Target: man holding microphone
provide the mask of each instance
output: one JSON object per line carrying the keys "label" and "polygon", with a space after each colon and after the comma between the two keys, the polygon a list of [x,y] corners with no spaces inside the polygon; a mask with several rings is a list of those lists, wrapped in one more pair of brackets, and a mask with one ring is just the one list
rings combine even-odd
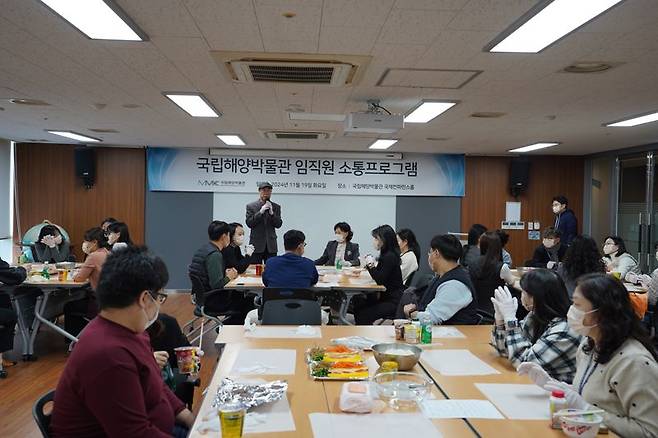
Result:
{"label": "man holding microphone", "polygon": [[251,229],[250,238],[250,244],[254,246],[254,252],[251,259],[256,263],[260,263],[277,254],[277,240],[276,229],[281,227],[283,222],[281,216],[281,208],[278,204],[271,202],[272,186],[269,182],[263,182],[258,185],[259,197],[257,201],[247,204],[246,209],[246,224]]}

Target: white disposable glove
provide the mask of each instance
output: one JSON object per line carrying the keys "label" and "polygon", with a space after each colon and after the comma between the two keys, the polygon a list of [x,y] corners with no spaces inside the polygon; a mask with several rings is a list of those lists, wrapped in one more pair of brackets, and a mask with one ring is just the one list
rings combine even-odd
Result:
{"label": "white disposable glove", "polygon": [[583,410],[587,410],[591,409],[591,405],[585,401],[585,400],[572,386],[563,382],[553,381],[547,383],[544,388],[549,391],[560,390],[564,392],[568,408],[572,409]]}
{"label": "white disposable glove", "polygon": [[41,242],[50,248],[54,248],[56,245],[56,243],[54,237],[51,235],[47,235],[42,238]]}
{"label": "white disposable glove", "polygon": [[625,277],[624,280],[627,282],[634,284],[636,284],[639,276],[636,273],[632,272],[628,272]]}
{"label": "white disposable glove", "polygon": [[553,269],[556,265],[557,263],[554,261],[551,261],[547,262],[547,266],[546,264],[547,269]]}
{"label": "white disposable glove", "polygon": [[266,204],[268,207],[270,215],[272,215],[274,214],[273,207],[272,203],[269,201],[267,201]]}
{"label": "white disposable glove", "polygon": [[555,379],[551,378],[547,372],[538,364],[534,362],[522,362],[517,369],[517,373],[520,375],[527,375],[533,382],[533,383],[542,388],[543,388],[549,383],[558,383]]}
{"label": "white disposable glove", "polygon": [[494,295],[491,299],[494,306],[497,306],[505,322],[510,321],[516,321],[516,312],[518,308],[518,299],[512,296],[507,286],[503,287],[499,287],[495,290]]}
{"label": "white disposable glove", "polygon": [[371,254],[367,254],[365,258],[365,264],[368,265],[374,265],[375,263],[375,259]]}
{"label": "white disposable glove", "polygon": [[254,253],[255,249],[253,245],[249,244],[245,246],[245,253],[248,255],[246,256],[250,256]]}
{"label": "white disposable glove", "polygon": [[264,213],[269,209],[268,202],[266,202],[260,209],[260,213]]}
{"label": "white disposable glove", "polygon": [[500,271],[500,278],[506,282],[508,284],[513,284],[515,279],[514,275],[512,273],[510,268],[507,264],[503,264]]}
{"label": "white disposable glove", "polygon": [[492,298],[491,300],[494,308],[494,315],[495,323],[498,325],[504,324],[504,318],[496,301]]}

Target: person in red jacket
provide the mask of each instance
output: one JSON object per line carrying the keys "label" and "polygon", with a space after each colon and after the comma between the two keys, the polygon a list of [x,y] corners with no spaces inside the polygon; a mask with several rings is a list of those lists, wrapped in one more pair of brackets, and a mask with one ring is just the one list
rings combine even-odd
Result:
{"label": "person in red jacket", "polygon": [[167,297],[162,291],[168,280],[167,268],[161,259],[146,252],[144,248],[131,247],[110,255],[103,266],[96,292],[100,308],[100,314],[87,325],[67,362],[56,389],[51,425],[51,437],[158,437],[185,436],[195,417],[164,383],[145,330],[157,319],[160,307]]}

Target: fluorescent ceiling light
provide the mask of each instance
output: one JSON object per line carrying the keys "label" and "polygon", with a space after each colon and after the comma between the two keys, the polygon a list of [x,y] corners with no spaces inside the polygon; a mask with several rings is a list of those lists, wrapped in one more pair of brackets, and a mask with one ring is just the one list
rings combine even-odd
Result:
{"label": "fluorescent ceiling light", "polygon": [[398,140],[396,139],[379,139],[372,143],[369,147],[369,149],[379,150],[383,150],[387,149],[393,145],[394,144],[398,142]]}
{"label": "fluorescent ceiling light", "polygon": [[620,121],[607,124],[604,126],[611,127],[631,127],[647,123],[658,121],[658,112],[654,112],[646,115],[638,116]]}
{"label": "fluorescent ceiling light", "polygon": [[555,142],[541,142],[533,144],[514,149],[507,151],[510,152],[516,152],[520,153],[529,152],[537,150],[551,147],[559,145],[561,143]]}
{"label": "fluorescent ceiling light", "polygon": [[87,136],[70,131],[47,130],[49,133],[82,142],[101,142],[101,140],[99,139]]}
{"label": "fluorescent ceiling light", "polygon": [[295,112],[289,112],[289,120],[306,121],[321,121],[342,122],[346,119],[344,114],[333,114],[317,113]]}
{"label": "fluorescent ceiling light", "polygon": [[221,141],[227,145],[232,146],[245,146],[246,144],[242,138],[239,135],[235,134],[216,134],[216,137],[221,140]]}
{"label": "fluorescent ceiling light", "polygon": [[404,123],[427,123],[457,104],[457,102],[424,101],[408,115],[404,119]]}
{"label": "fluorescent ceiling light", "polygon": [[192,117],[211,117],[216,118],[221,116],[200,93],[165,93],[163,94]]}
{"label": "fluorescent ceiling light", "polygon": [[524,16],[521,20],[525,22],[502,40],[489,49],[490,52],[536,53],[588,22],[623,0],[554,0],[526,21]]}
{"label": "fluorescent ceiling light", "polygon": [[147,37],[118,6],[110,0],[40,0],[49,8],[91,39],[137,41],[145,41]]}

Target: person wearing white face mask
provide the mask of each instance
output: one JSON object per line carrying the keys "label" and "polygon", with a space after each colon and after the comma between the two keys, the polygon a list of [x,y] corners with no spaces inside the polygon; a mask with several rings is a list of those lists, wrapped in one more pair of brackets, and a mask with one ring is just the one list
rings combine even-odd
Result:
{"label": "person wearing white face mask", "polygon": [[[648,295],[648,304],[655,307],[658,302],[658,268],[653,271],[651,275],[643,274],[639,275],[631,272],[626,277],[626,281],[633,283],[639,282],[643,287],[647,289]],[[658,261],[658,242],[654,248],[656,261]]]}
{"label": "person wearing white face mask", "polygon": [[560,262],[562,262],[567,251],[567,247],[561,243],[560,232],[553,227],[549,227],[543,230],[542,237],[543,237],[542,244],[537,247],[534,251],[532,259],[526,262],[526,266],[542,268],[555,269]]}
{"label": "person wearing white face mask", "polygon": [[134,245],[130,237],[129,229],[126,223],[120,222],[114,222],[109,224],[106,230],[106,233],[109,246],[115,251],[119,249]]}
{"label": "person wearing white face mask", "polygon": [[315,265],[335,266],[337,259],[347,266],[360,266],[359,255],[359,245],[352,242],[353,232],[349,224],[345,222],[339,222],[334,227],[335,239],[328,242],[321,257],[314,261]]}
{"label": "person wearing white face mask", "polygon": [[658,356],[647,333],[634,313],[626,289],[620,281],[603,274],[590,274],[579,278],[573,297],[573,303],[567,315],[570,327],[577,333],[588,338],[582,343],[577,355],[577,371],[572,385],[552,379],[545,371],[533,364],[522,364],[519,368],[519,373],[526,374],[538,385],[548,390],[564,390],[569,409],[602,409],[605,426],[618,435],[625,437],[658,437],[658,394]]}
{"label": "person wearing white face mask", "polygon": [[130,247],[109,256],[100,277],[97,293],[101,312],[88,325],[68,360],[57,385],[50,429],[53,436],[127,436],[160,437],[183,436],[193,423],[195,417],[164,383],[145,330],[157,319],[161,306],[168,296],[162,291],[168,280],[168,273],[163,261],[140,248]]}
{"label": "person wearing white face mask", "polygon": [[606,272],[618,272],[620,275],[619,279],[624,279],[629,272],[640,274],[641,272],[636,260],[627,252],[624,240],[618,236],[607,236],[604,242],[603,251],[603,261],[606,263]]}
{"label": "person wearing white face mask", "polygon": [[568,382],[572,381],[576,371],[576,354],[582,339],[567,324],[567,314],[570,304],[570,300],[563,282],[555,272],[547,269],[536,269],[524,274],[520,281],[522,306],[530,313],[521,321],[517,321],[516,314],[519,301],[512,296],[508,288],[499,287],[491,300],[494,307],[495,324],[492,334],[492,343],[500,355],[509,359],[513,366],[517,367],[524,362],[531,362],[545,369],[552,378]]}
{"label": "person wearing white face mask", "polygon": [[254,251],[253,245],[245,245],[245,255],[242,254],[241,248],[245,241],[245,233],[244,228],[241,223],[234,222],[229,224],[230,244],[221,250],[224,261],[225,268],[235,268],[239,274],[244,273],[251,263],[257,262],[251,258]]}
{"label": "person wearing white face mask", "polygon": [[[97,288],[102,268],[110,252],[107,248],[108,244],[104,233],[101,228],[97,227],[87,230],[84,236],[84,240],[82,244],[82,250],[86,255],[85,262],[75,275],[73,281],[81,283],[89,281],[91,290],[85,298],[79,300],[67,302],[64,306],[65,324],[65,330],[76,337],[87,324],[87,319],[93,318],[97,314],[98,310],[94,292]],[[87,315],[85,319],[82,315]]]}
{"label": "person wearing white face mask", "polygon": [[569,246],[578,233],[578,222],[573,210],[568,208],[568,199],[562,195],[553,197],[552,202],[552,211],[555,215],[555,219],[554,228],[560,232],[562,244],[566,246]]}

